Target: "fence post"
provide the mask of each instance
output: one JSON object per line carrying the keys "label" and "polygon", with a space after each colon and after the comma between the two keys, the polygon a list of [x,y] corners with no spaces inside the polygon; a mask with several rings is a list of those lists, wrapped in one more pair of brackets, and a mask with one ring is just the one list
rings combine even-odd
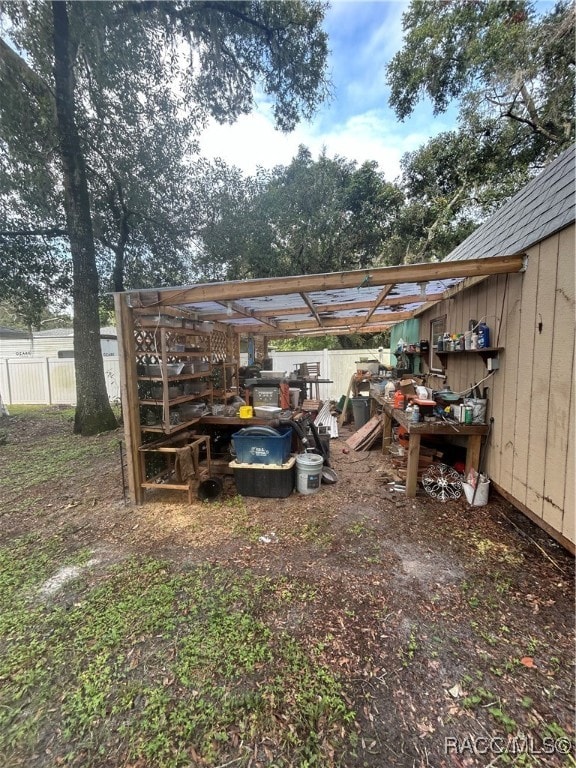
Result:
{"label": "fence post", "polygon": [[49,358],[47,357],[45,358],[46,366],[45,370],[46,372],[46,381],[48,396],[48,404],[52,406],[52,393],[51,386],[50,371],[50,367]]}
{"label": "fence post", "polygon": [[8,358],[5,359],[6,375],[7,387],[8,393],[7,395],[9,404],[12,405],[12,396],[10,376],[9,362]]}

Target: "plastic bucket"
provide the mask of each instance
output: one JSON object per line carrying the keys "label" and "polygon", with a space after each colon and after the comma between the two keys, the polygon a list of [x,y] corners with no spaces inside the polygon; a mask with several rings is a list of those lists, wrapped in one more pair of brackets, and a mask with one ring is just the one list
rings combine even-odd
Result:
{"label": "plastic bucket", "polygon": [[369,421],[370,403],[370,398],[364,397],[360,397],[356,398],[351,398],[353,413],[354,423],[357,429],[365,425]]}
{"label": "plastic bucket", "polygon": [[289,387],[289,391],[291,406],[294,411],[299,407],[300,390],[299,388],[295,388]]}
{"label": "plastic bucket", "polygon": [[297,478],[297,491],[302,494],[310,494],[317,493],[320,489],[322,475],[323,461],[323,457],[317,454],[307,453],[296,456]]}
{"label": "plastic bucket", "polygon": [[484,480],[479,480],[477,489],[475,494],[475,488],[469,483],[463,482],[462,485],[466,498],[469,504],[475,506],[483,506],[487,504],[488,500],[490,482],[489,478]]}
{"label": "plastic bucket", "polygon": [[222,492],[223,488],[222,482],[216,478],[210,478],[199,483],[197,491],[197,496],[200,501],[212,501],[218,498]]}

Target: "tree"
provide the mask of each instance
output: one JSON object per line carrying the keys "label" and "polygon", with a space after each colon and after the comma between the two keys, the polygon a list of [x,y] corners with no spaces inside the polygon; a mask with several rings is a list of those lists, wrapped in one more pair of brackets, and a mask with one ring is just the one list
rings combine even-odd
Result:
{"label": "tree", "polygon": [[[401,192],[393,185],[386,182],[376,169],[376,163],[365,163],[361,167],[340,157],[330,158],[323,152],[315,162],[306,146],[301,146],[296,156],[288,166],[278,166],[271,171],[263,171],[245,184],[227,185],[227,196],[220,197],[221,208],[214,216],[209,226],[200,231],[203,251],[201,261],[207,274],[226,255],[224,278],[231,279],[316,273],[361,268],[375,262],[403,199]],[[230,189],[243,190],[243,194],[230,195]]]}
{"label": "tree", "polygon": [[402,185],[407,202],[400,212],[392,235],[385,245],[385,258],[393,263],[442,259],[477,226],[480,221],[524,185],[538,166],[560,153],[574,138],[574,55],[573,50],[574,6],[563,2],[544,16],[537,16],[531,4],[522,0],[496,2],[455,0],[413,1],[404,16],[405,44],[388,66],[388,81],[391,87],[390,102],[401,120],[409,116],[420,99],[429,97],[437,115],[455,101],[460,105],[458,129],[440,134],[402,159]]}
{"label": "tree", "polygon": [[[488,136],[495,131],[493,145],[505,135],[513,156],[524,151],[531,163],[553,158],[574,140],[574,78],[575,70],[574,43],[575,9],[573,3],[563,0],[544,16],[536,16],[533,4],[524,0],[508,0],[500,2],[455,0],[413,0],[404,17],[404,45],[388,65],[388,81],[391,87],[390,102],[400,119],[406,119],[421,98],[429,97],[436,113],[444,112],[452,101],[459,100],[462,127],[472,126],[476,134],[482,128]],[[505,123],[514,129],[504,135],[497,127]]]}
{"label": "tree", "polygon": [[[326,38],[320,27],[325,6],[312,2],[188,2],[3,4],[2,13],[9,24],[0,42],[0,86],[8,97],[0,102],[1,169],[7,192],[1,225],[2,246],[8,238],[65,237],[72,258],[78,400],[75,430],[86,435],[109,427],[111,411],[106,398],[98,341],[98,264],[108,266],[115,288],[124,287],[127,264],[132,275],[145,275],[151,260],[166,254],[177,272],[185,267],[179,255],[193,232],[194,208],[187,205],[189,185],[179,186],[187,173],[193,136],[211,115],[224,122],[252,109],[256,84],[272,99],[277,126],[289,131],[301,116],[308,117],[325,96]],[[17,215],[7,201],[15,194],[28,205]],[[32,266],[27,248],[21,247],[22,265]],[[22,186],[26,180],[37,193],[29,196]]]}

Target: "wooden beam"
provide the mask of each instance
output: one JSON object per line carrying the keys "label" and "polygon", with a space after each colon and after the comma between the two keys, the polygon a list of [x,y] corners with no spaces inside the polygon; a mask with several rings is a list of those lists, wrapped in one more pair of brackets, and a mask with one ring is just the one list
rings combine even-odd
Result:
{"label": "wooden beam", "polygon": [[369,286],[419,282],[484,275],[520,272],[524,267],[524,255],[513,255],[466,260],[461,260],[383,267],[345,272],[215,283],[200,284],[178,288],[159,289],[129,293],[134,306],[144,306],[144,301],[149,306],[172,306],[205,301],[224,301],[267,296],[345,288],[360,288],[365,285]]}
{"label": "wooden beam", "polygon": [[120,378],[124,431],[126,448],[127,470],[130,499],[136,503],[141,503],[143,499],[141,461],[138,449],[141,443],[141,433],[134,333],[133,315],[128,304],[128,297],[126,293],[116,293],[114,297],[115,305],[115,315],[117,324]]}
{"label": "wooden beam", "polygon": [[368,322],[376,310],[382,303],[392,289],[394,285],[386,285],[380,293],[369,312],[367,314],[365,319],[364,324]]}
{"label": "wooden beam", "polygon": [[[209,316],[211,320],[222,319],[229,319],[230,315],[228,313],[228,306],[232,309],[236,316],[254,318],[254,311],[248,308],[243,307],[235,301],[227,301],[226,303],[220,302],[215,302],[226,308],[226,312],[223,314],[213,315]],[[270,325],[277,328],[278,324],[276,320],[266,315],[259,317],[260,322]],[[206,321],[209,319],[206,315],[201,318]]]}
{"label": "wooden beam", "polygon": [[314,317],[318,325],[321,327],[323,326],[323,323],[314,304],[307,294],[301,291],[300,295]]}
{"label": "wooden beam", "polygon": [[[373,301],[364,300],[360,301],[342,302],[334,304],[316,304],[317,313],[332,313],[340,311],[363,309],[371,309],[374,305]],[[384,308],[408,304],[413,304],[423,300],[418,293],[406,296],[388,296],[383,304]],[[229,322],[246,316],[244,310],[242,314],[234,312],[230,315],[223,313],[204,313],[200,316],[202,320],[212,321],[225,320]],[[273,313],[276,317],[306,314],[306,307],[289,307],[276,306]],[[427,294],[425,307],[445,298],[445,293]],[[270,318],[271,310],[254,310],[250,316],[257,319],[264,317]],[[419,313],[421,309],[415,309],[413,313]],[[486,279],[483,277],[478,280]]]}

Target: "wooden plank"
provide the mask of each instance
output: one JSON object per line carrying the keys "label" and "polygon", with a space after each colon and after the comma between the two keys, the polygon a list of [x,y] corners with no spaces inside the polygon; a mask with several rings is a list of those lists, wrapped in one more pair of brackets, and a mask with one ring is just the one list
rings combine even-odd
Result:
{"label": "wooden plank", "polygon": [[[522,374],[518,377],[516,394],[518,413],[515,426],[516,453],[514,462],[511,493],[520,503],[526,504],[528,481],[528,462],[532,437],[531,416],[532,409],[538,408],[538,403],[533,402],[532,396],[533,374],[535,365],[534,354],[534,339],[538,326],[536,306],[537,301],[539,249],[530,252],[527,269],[522,278],[520,313],[522,319],[518,339],[518,356],[517,365]],[[519,281],[516,277],[514,284]],[[508,354],[505,359],[508,361]]]}
{"label": "wooden plank", "polygon": [[433,281],[445,278],[460,278],[520,271],[524,263],[522,255],[515,255],[474,259],[414,264],[330,273],[201,284],[180,288],[155,289],[149,292],[142,290],[128,293],[134,302],[145,301],[148,293],[153,294],[155,306],[187,304],[204,301],[222,301],[305,292],[320,291],[342,288],[358,288],[363,284],[372,286],[400,283]]}
{"label": "wooden plank", "polygon": [[353,389],[354,385],[355,375],[353,374],[350,380],[345,399],[341,414],[338,418],[338,425],[341,426],[345,423],[348,407],[350,400],[350,394]]}
{"label": "wooden plank", "polygon": [[409,440],[407,469],[406,488],[406,497],[412,497],[416,496],[417,484],[418,463],[420,444],[420,434],[411,434]]}
{"label": "wooden plank", "polygon": [[[574,514],[574,507],[565,507],[566,486],[569,434],[575,428],[569,417],[572,394],[574,389],[572,376],[573,366],[575,294],[574,287],[575,276],[574,269],[574,233],[563,232],[558,235],[558,256],[554,300],[552,351],[551,355],[550,376],[549,410],[546,441],[543,504],[543,517],[546,522],[562,533],[564,516]],[[553,279],[551,268],[549,279]]]}
{"label": "wooden plank", "polygon": [[386,412],[381,413],[382,429],[382,452],[384,453],[389,446],[391,445],[392,441],[392,420]]}
{"label": "wooden plank", "polygon": [[144,499],[141,484],[144,479],[143,466],[143,460],[138,451],[141,441],[141,433],[137,378],[136,373],[136,356],[132,313],[129,307],[127,294],[114,294],[118,339],[118,348],[121,394],[127,464],[127,475],[130,497],[133,502],[139,504]]}
{"label": "wooden plank", "polygon": [[502,435],[501,463],[499,474],[499,483],[510,489],[512,485],[514,463],[521,448],[516,442],[516,423],[523,418],[522,411],[524,404],[519,402],[517,397],[519,376],[526,376],[526,371],[519,371],[519,348],[520,330],[522,319],[520,312],[521,306],[521,298],[513,288],[510,280],[503,279],[507,282],[505,300],[503,304],[503,318],[505,322],[505,335],[506,345],[505,351],[501,356],[503,364],[501,369],[494,375],[496,379],[502,373],[504,377],[501,383],[502,396],[500,417],[493,411],[492,415],[500,420]]}
{"label": "wooden plank", "polygon": [[536,316],[542,318],[542,329],[538,328],[534,338],[534,357],[531,418],[530,449],[528,464],[526,505],[538,516],[542,517],[543,508],[544,480],[546,463],[545,458],[549,412],[550,374],[554,327],[553,313],[556,284],[555,280],[558,245],[558,238],[555,236],[541,243],[538,267],[538,284],[536,306]]}
{"label": "wooden plank", "polygon": [[358,446],[369,436],[375,433],[376,437],[379,435],[382,427],[380,418],[377,414],[351,436],[346,442],[347,446],[354,449]]}

